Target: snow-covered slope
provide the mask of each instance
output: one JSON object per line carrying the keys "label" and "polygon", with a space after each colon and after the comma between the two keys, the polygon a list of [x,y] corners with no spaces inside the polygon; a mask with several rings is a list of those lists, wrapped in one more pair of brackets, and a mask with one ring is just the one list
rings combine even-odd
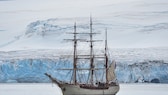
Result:
{"label": "snow-covered slope", "polygon": [[[109,46],[113,48],[121,48],[160,47],[168,47],[167,41],[168,29],[167,25],[168,25],[168,0],[107,0],[72,0],[36,0],[36,2],[33,0],[4,0],[0,2],[0,47],[1,51],[6,50],[10,51],[11,50],[39,49],[51,49],[60,48],[59,45],[61,39],[68,37],[63,35],[66,31],[70,32],[73,31],[73,25],[76,20],[78,27],[88,27],[90,12],[93,18],[93,24],[95,24],[94,29],[99,28],[103,32],[106,27],[108,28],[108,36]],[[45,37],[42,37],[42,31],[46,29],[48,32]],[[84,21],[82,25],[81,21]]]}

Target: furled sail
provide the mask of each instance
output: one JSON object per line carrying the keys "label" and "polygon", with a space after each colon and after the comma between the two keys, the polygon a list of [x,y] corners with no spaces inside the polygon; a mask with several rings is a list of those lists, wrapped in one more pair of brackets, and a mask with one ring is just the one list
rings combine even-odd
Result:
{"label": "furled sail", "polygon": [[115,72],[116,62],[114,61],[112,61],[112,65],[111,63],[108,69],[107,81],[111,82],[109,81],[115,81]]}

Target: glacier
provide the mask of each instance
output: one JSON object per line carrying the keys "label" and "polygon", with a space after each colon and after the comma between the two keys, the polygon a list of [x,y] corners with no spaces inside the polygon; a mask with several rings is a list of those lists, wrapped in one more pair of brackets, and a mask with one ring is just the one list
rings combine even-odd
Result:
{"label": "glacier", "polygon": [[[25,0],[5,0],[1,0],[0,7],[0,69],[0,82],[3,83],[16,82],[20,83],[25,82],[50,82],[50,80],[43,74],[47,72],[51,74],[57,79],[66,81],[70,79],[70,77],[66,76],[72,72],[61,72],[57,70],[59,68],[63,66],[67,67],[71,67],[71,65],[66,65],[73,62],[69,59],[65,59],[61,57],[62,51],[65,55],[65,49],[70,49],[72,44],[66,44],[66,45],[62,42],[63,38],[69,38],[69,36],[65,36],[66,32],[73,32],[73,22],[77,21],[77,31],[85,32],[89,30],[89,24],[88,26],[90,12],[92,13],[95,32],[104,31],[106,27],[110,32],[108,32],[108,41],[110,49],[112,55],[111,58],[117,62],[116,71],[117,80],[122,83],[149,82],[153,82],[168,83],[167,60],[168,54],[168,48],[158,48],[161,47],[168,47],[167,41],[168,29],[167,25],[168,20],[167,16],[168,16],[168,0],[106,0],[71,0],[71,2],[65,2],[66,0],[61,1],[57,0],[37,0],[37,3],[32,0],[27,1]],[[96,38],[103,37],[105,36],[101,35]],[[119,49],[121,48],[132,48],[130,49]],[[118,49],[112,49],[114,48],[120,48]]]}
{"label": "glacier", "polygon": [[[48,73],[52,75],[55,78],[62,81],[67,81],[71,79],[70,74],[71,76],[72,72],[66,71],[61,71],[57,69],[64,68],[73,68],[72,65],[72,59],[68,58],[63,58],[60,54],[61,50],[26,50],[24,51],[18,51],[0,52],[0,83],[46,83],[51,82],[48,77],[45,76],[44,73]],[[140,58],[139,59],[135,58],[136,54],[130,52],[129,53],[127,48],[125,51],[125,53],[123,52],[124,50],[120,49],[121,52],[118,52],[119,50],[118,49],[113,51],[113,53],[116,57],[118,54],[118,57],[113,58],[111,58],[116,60],[117,64],[116,65],[115,74],[116,72],[117,80],[121,83],[168,83],[168,61],[163,59],[155,58],[149,59],[149,57],[143,53],[139,53],[136,55]],[[128,57],[123,58],[123,53]],[[137,52],[143,49],[140,49],[140,50],[136,49],[136,53]],[[149,49],[144,49],[143,52],[148,50]],[[64,51],[64,54],[66,54],[66,51]],[[166,57],[168,55],[164,55],[166,59]],[[116,54],[117,51],[118,53]],[[129,60],[132,59],[131,61]]]}
{"label": "glacier", "polygon": [[130,65],[122,64],[124,63],[119,63],[116,68],[116,72],[117,78],[119,81],[119,82],[126,83],[145,83],[143,82],[150,83],[168,83],[168,63],[167,63],[162,60],[147,60],[149,61],[145,61],[137,63],[135,63]]}

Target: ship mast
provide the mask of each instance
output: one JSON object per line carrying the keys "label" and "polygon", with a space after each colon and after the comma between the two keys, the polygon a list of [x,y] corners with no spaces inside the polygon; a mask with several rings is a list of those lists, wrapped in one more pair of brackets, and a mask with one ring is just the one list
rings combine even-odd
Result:
{"label": "ship mast", "polygon": [[[76,56],[80,56],[78,55],[77,54],[77,42],[80,41],[87,41],[84,39],[79,39],[77,38],[77,34],[83,34],[81,33],[77,33],[76,30],[77,26],[76,28],[76,21],[74,24],[74,32],[69,34],[73,34],[74,36],[74,38],[72,39],[67,39],[65,40],[69,40],[74,42],[74,46],[72,47],[74,47],[73,54],[73,77],[72,75],[73,84],[75,84],[76,86],[77,82],[77,69],[78,71],[77,64],[77,59],[80,59]],[[71,70],[69,69],[63,69],[66,70]]]}
{"label": "ship mast", "polygon": [[105,31],[105,62],[106,74],[106,84],[108,84],[108,62],[107,49],[107,28]]}
{"label": "ship mast", "polygon": [[93,49],[93,43],[92,34],[93,36],[92,29],[92,17],[90,15],[90,63],[91,77],[91,84],[93,84],[93,79],[94,71],[94,67],[93,60],[94,62]]}
{"label": "ship mast", "polygon": [[76,72],[77,68],[77,57],[76,59],[77,52],[76,48],[77,44],[76,33],[76,23],[75,21],[74,28],[74,52],[73,56],[74,54],[73,59],[73,66],[74,70],[73,73],[74,75],[73,80],[74,84],[77,84],[76,74],[77,70]]}

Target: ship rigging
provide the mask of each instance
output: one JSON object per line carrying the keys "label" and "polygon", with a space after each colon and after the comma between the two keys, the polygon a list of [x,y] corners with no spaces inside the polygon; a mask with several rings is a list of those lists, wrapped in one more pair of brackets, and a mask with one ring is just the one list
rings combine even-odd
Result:
{"label": "ship rigging", "polygon": [[[110,62],[109,60],[107,44],[107,30],[106,28],[105,35],[105,39],[104,54],[102,55],[98,55],[94,54],[94,52],[93,43],[101,41],[102,40],[95,40],[93,39],[93,35],[98,34],[100,33],[93,32],[92,25],[93,25],[92,21],[92,17],[90,17],[90,32],[86,33],[81,33],[76,31],[77,26],[75,22],[74,27],[74,32],[68,34],[73,34],[73,39],[65,39],[68,40],[73,41],[73,68],[71,69],[60,69],[63,70],[73,70],[72,79],[73,81],[69,83],[63,82],[58,80],[54,78],[49,74],[46,73],[45,75],[47,76],[55,83],[61,88],[64,95],[99,95],[97,94],[104,95],[115,95],[119,90],[119,85],[116,79],[114,71],[115,69],[115,61],[111,61],[113,62],[110,64],[108,63]],[[86,42],[90,44],[89,46],[90,48],[90,52],[89,54],[79,55],[77,50],[77,46],[79,41],[82,42]],[[79,78],[77,71],[79,71],[80,70],[88,70],[89,72],[88,78],[87,82],[84,83],[80,83],[77,78],[77,77]],[[101,80],[98,81],[94,81],[97,79],[94,78],[96,69],[97,70],[105,70],[105,81]],[[89,64],[90,64],[89,68],[78,68],[78,61],[81,59],[89,59]],[[95,61],[96,57],[98,59],[104,59],[104,62],[101,63],[104,64],[103,67],[95,67],[96,59]],[[89,36],[89,40],[85,39],[78,38],[76,37],[80,34],[90,35]]]}

